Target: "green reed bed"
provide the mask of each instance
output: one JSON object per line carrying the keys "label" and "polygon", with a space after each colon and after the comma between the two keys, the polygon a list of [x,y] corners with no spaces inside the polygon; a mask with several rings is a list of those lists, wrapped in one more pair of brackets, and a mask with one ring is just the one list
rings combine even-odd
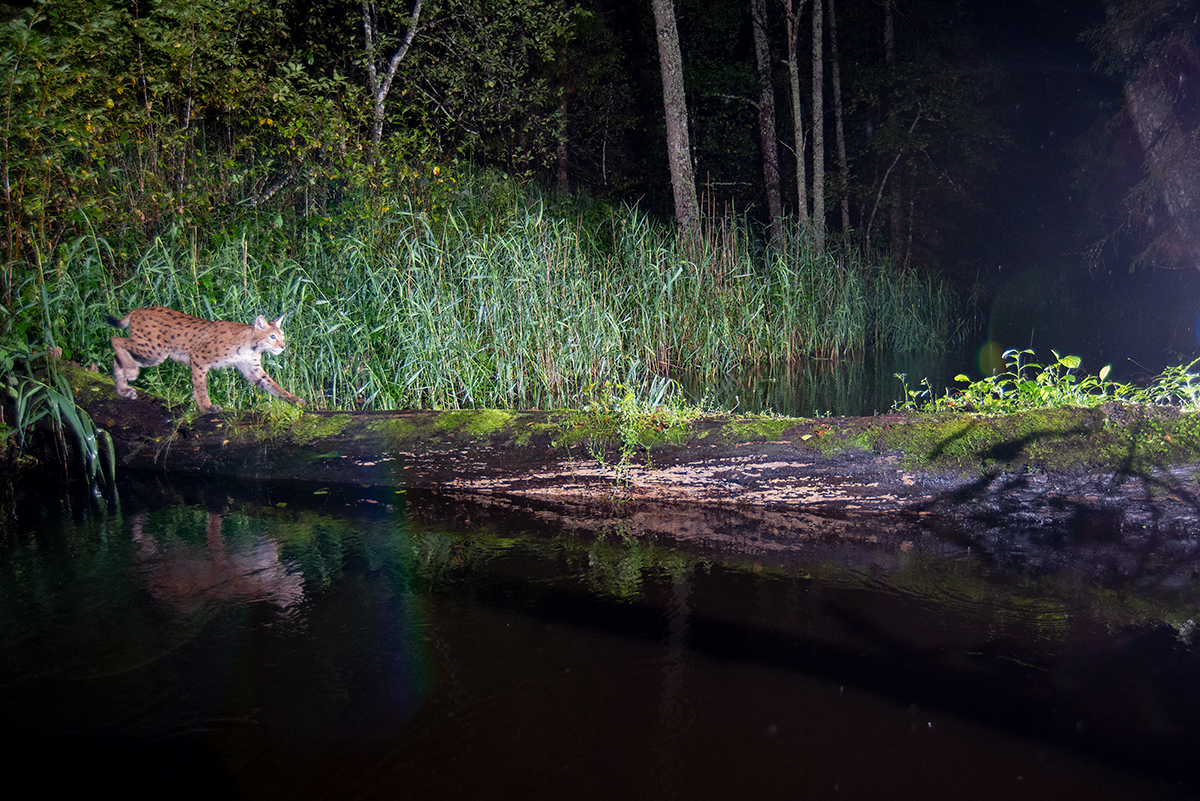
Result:
{"label": "green reed bed", "polygon": [[[953,341],[961,314],[950,292],[939,284],[897,275],[844,252],[815,254],[799,226],[780,249],[761,247],[749,226],[733,217],[710,219],[698,243],[687,244],[634,209],[611,213],[599,220],[552,212],[542,205],[515,200],[499,211],[493,203],[428,214],[417,203],[376,203],[376,213],[316,224],[265,216],[218,240],[180,229],[157,239],[129,264],[120,266],[101,238],[80,239],[54,266],[28,270],[2,330],[36,330],[73,359],[111,369],[107,316],[150,304],[170,306],[198,316],[249,321],[257,314],[287,313],[288,352],[267,362],[269,373],[318,408],[376,408],[488,406],[553,407],[586,405],[619,387],[641,396],[662,396],[663,375],[680,368],[714,376],[747,365],[770,366],[861,353],[867,346],[929,348]],[[138,385],[177,400],[190,395],[187,371],[179,366],[146,370]],[[235,406],[250,406],[252,393],[231,370],[211,376],[213,395]]]}

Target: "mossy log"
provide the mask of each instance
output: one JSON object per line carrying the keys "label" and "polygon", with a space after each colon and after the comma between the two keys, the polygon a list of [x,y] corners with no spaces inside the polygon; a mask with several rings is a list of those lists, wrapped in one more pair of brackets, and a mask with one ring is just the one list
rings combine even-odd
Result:
{"label": "mossy log", "polygon": [[795,510],[842,518],[879,513],[974,520],[985,525],[1073,525],[1082,520],[1123,528],[1192,527],[1200,504],[1200,416],[1151,407],[1064,408],[1003,416],[894,414],[862,418],[792,418],[716,415],[670,426],[637,424],[614,413],[498,410],[359,412],[297,412],[282,408],[277,416],[232,412],[198,415],[142,393],[135,402],[117,398],[109,378],[64,364],[80,406],[113,437],[119,468],[323,484],[424,488],[533,499],[553,505],[648,501]]}

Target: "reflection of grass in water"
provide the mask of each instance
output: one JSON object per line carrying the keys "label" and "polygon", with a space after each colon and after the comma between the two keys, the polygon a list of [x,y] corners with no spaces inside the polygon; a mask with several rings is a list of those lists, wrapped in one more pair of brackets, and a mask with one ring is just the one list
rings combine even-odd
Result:
{"label": "reflection of grass in water", "polygon": [[[1147,568],[1147,576],[1132,575],[1116,581],[1096,579],[1090,568],[1064,556],[1061,569],[1047,570],[1043,564],[1037,571],[1018,565],[1005,569],[993,564],[982,549],[979,559],[947,558],[914,553],[905,554],[895,569],[884,571],[877,565],[862,568],[829,561],[781,568],[735,556],[721,562],[724,567],[789,580],[799,577],[840,590],[857,589],[901,594],[921,603],[969,613],[973,608],[988,618],[989,637],[1003,637],[1008,632],[1034,632],[1049,643],[1069,640],[1073,627],[1101,625],[1111,631],[1154,627],[1163,623],[1182,630],[1200,611],[1200,595],[1165,568]],[[1190,563],[1182,563],[1177,573],[1191,575]]]}
{"label": "reflection of grass in water", "polygon": [[1175,586],[1141,584],[1131,577],[1129,585],[1115,590],[1068,570],[1031,575],[1019,569],[1002,570],[982,562],[906,553],[895,569],[882,574],[877,566],[866,569],[829,561],[783,567],[742,555],[700,556],[663,544],[643,540],[617,525],[594,536],[565,534],[549,539],[536,536],[499,536],[486,530],[463,533],[422,531],[413,536],[414,569],[423,585],[448,589],[465,573],[488,571],[490,563],[517,549],[533,557],[565,562],[571,574],[598,596],[624,602],[638,600],[650,585],[686,571],[707,571],[717,564],[730,571],[754,573],[758,579],[804,580],[839,589],[879,590],[880,583],[917,601],[966,610],[972,607],[1001,611],[990,624],[998,637],[1013,626],[1053,642],[1067,639],[1076,620],[1097,620],[1114,629],[1152,626],[1164,622],[1178,628],[1197,614],[1197,600]]}
{"label": "reflection of grass in water", "polygon": [[408,544],[414,578],[424,587],[441,590],[450,589],[458,577],[466,573],[488,571],[492,563],[518,551],[537,559],[557,561],[565,565],[567,574],[573,575],[599,596],[625,601],[637,599],[649,578],[674,575],[683,570],[703,569],[709,561],[665,546],[640,540],[616,526],[594,537],[566,533],[548,540],[533,534],[517,537],[497,534],[487,528],[464,534],[454,534],[431,530],[414,531]]}
{"label": "reflection of grass in water", "polygon": [[805,360],[772,368],[752,367],[711,377],[685,371],[675,375],[687,397],[706,400],[718,408],[750,413],[767,412],[799,417],[842,416],[867,416],[887,412],[904,394],[904,389],[895,377],[897,373],[929,377],[935,387],[942,386],[974,359],[974,350],[957,349],[932,353],[870,352],[866,356],[832,360]]}
{"label": "reflection of grass in water", "polygon": [[[707,572],[714,568],[755,575],[757,581],[798,581],[845,590],[877,591],[882,587],[922,603],[1000,611],[988,623],[997,637],[1019,628],[1052,642],[1067,640],[1078,627],[1100,625],[1114,631],[1168,624],[1180,630],[1200,611],[1200,602],[1186,558],[1162,555],[1150,560],[1141,574],[1098,579],[1090,567],[1060,548],[1057,565],[1030,572],[1023,563],[999,564],[982,552],[979,558],[947,558],[915,551],[896,554],[893,567],[847,565],[834,560],[782,565],[761,557],[735,553],[699,555],[658,541],[643,539],[618,524],[595,536],[566,532],[548,538],[535,523],[528,532],[515,533],[508,526],[450,527],[434,521],[419,524],[391,516],[368,518],[303,508],[298,497],[284,506],[244,505],[222,513],[221,534],[229,548],[239,551],[266,537],[278,545],[280,560],[302,575],[306,594],[331,586],[349,570],[383,570],[394,576],[397,592],[454,592],[466,575],[491,573],[497,560],[519,555],[517,581],[577,581],[598,597],[629,603],[686,571]],[[0,560],[0,618],[28,620],[58,614],[66,597],[95,590],[86,580],[62,588],[60,562],[53,548],[38,547],[33,529],[6,539],[4,549],[18,549],[24,556]],[[127,572],[136,543],[112,533],[129,525],[129,519],[101,513],[76,522],[65,516],[58,522],[71,546],[71,570],[79,577]],[[155,546],[169,548],[176,542],[203,551],[212,514],[207,508],[178,503],[144,515],[143,530],[152,533]],[[126,607],[170,649],[191,637],[222,605],[198,606],[190,618],[176,620],[168,630],[138,610],[146,605],[132,583],[125,599],[105,596],[105,608]],[[125,649],[113,664],[141,664],[154,655]]]}
{"label": "reflection of grass in water", "polygon": [[588,543],[575,540],[575,546],[566,549],[568,558],[590,588],[600,595],[624,601],[633,600],[639,596],[648,577],[670,575],[707,564],[706,560],[690,558],[676,550],[644,542],[617,526]]}
{"label": "reflection of grass in water", "polygon": [[1064,639],[1077,619],[1100,620],[1113,629],[1153,626],[1164,622],[1178,628],[1197,615],[1199,600],[1163,571],[1161,584],[1131,576],[1125,586],[1113,588],[1069,568],[1031,574],[1018,567],[1007,571],[981,560],[950,559],[906,552],[895,569],[882,573],[877,565],[866,569],[830,561],[782,567],[762,558],[743,555],[699,556],[672,546],[643,540],[617,525],[593,536],[566,534],[548,540],[535,535],[499,538],[485,531],[462,534],[421,534],[414,539],[430,538],[437,545],[423,550],[438,553],[441,559],[429,559],[424,568],[438,574],[450,566],[455,570],[486,570],[489,562],[516,547],[539,557],[565,560],[574,575],[597,595],[623,601],[637,600],[648,583],[689,570],[707,571],[718,564],[724,569],[754,573],[757,577],[791,581],[799,578],[836,588],[878,590],[881,582],[895,591],[932,603],[1009,610],[993,622],[999,632],[1007,625],[1021,625],[1050,641]]}

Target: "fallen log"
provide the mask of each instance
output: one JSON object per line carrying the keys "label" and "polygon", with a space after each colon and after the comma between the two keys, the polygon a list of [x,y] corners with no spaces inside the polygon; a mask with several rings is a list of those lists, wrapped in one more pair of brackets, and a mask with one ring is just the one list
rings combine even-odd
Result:
{"label": "fallen log", "polygon": [[198,415],[141,392],[137,401],[119,399],[109,378],[63,363],[79,405],[112,436],[119,469],[370,487],[427,488],[505,498],[525,498],[563,507],[645,501],[790,510],[844,518],[880,514],[971,520],[986,526],[1097,525],[1125,530],[1194,527],[1200,510],[1200,416],[1157,407],[1060,408],[1004,416],[895,414],[861,418],[797,418],[715,415],[680,423],[642,424],[613,412],[473,410],[449,411],[280,411],[277,415],[231,412]]}

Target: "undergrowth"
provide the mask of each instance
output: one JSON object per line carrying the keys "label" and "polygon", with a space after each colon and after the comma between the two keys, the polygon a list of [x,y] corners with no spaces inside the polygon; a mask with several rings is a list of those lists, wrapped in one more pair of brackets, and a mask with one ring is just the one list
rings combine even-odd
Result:
{"label": "undergrowth", "polygon": [[614,465],[619,474],[649,452],[650,447],[678,436],[681,441],[690,434],[690,422],[714,410],[702,404],[693,404],[682,401],[672,380],[657,379],[648,393],[641,393],[625,385],[607,385],[593,389],[593,399],[580,410],[576,424],[588,429],[591,455],[603,463],[609,462],[605,449],[606,441],[615,440],[619,449],[619,459]]}
{"label": "undergrowth", "polygon": [[[287,352],[265,364],[275,379],[317,409],[470,408],[579,408],[593,401],[596,387],[623,385],[643,400],[658,391],[660,377],[680,370],[712,378],[747,365],[767,367],[861,354],[867,347],[937,349],[962,336],[963,307],[946,286],[839,249],[817,254],[803,226],[793,225],[783,246],[767,249],[751,224],[733,215],[709,216],[698,245],[684,247],[669,226],[654,222],[635,208],[555,205],[493,173],[454,181],[443,172],[435,189],[401,186],[393,196],[352,196],[330,216],[291,217],[248,210],[238,226],[214,233],[173,226],[136,253],[114,248],[100,234],[76,239],[49,263],[39,257],[22,268],[11,306],[0,313],[0,337],[61,347],[66,357],[107,371],[112,358],[106,317],[150,305],[168,306],[200,317],[243,321],[286,313]],[[138,386],[178,404],[191,403],[187,369],[168,365],[143,372]],[[234,409],[267,402],[232,370],[209,376],[217,401]]]}
{"label": "undergrowth", "polygon": [[1189,411],[1200,409],[1200,377],[1194,371],[1200,359],[1186,365],[1169,367],[1145,387],[1109,380],[1111,365],[1104,366],[1096,376],[1079,373],[1082,359],[1077,356],[1061,356],[1053,350],[1054,361],[1044,365],[1034,361],[1036,354],[1030,349],[1010,349],[1002,355],[1008,370],[979,380],[960,374],[954,379],[965,386],[936,395],[928,379],[923,379],[919,389],[909,388],[906,374],[895,374],[904,386],[905,398],[895,404],[895,408],[929,412],[956,411],[1002,414],[1038,409],[1070,406],[1088,408],[1115,401],[1136,404],[1174,405]]}
{"label": "undergrowth", "polygon": [[[82,463],[83,476],[97,491],[104,480],[110,487],[115,476],[115,454],[111,437],[108,432],[96,425],[87,412],[78,406],[70,383],[56,368],[56,359],[50,353],[5,347],[0,342],[0,379],[3,383],[5,405],[11,413],[11,425],[0,423],[0,435],[4,438],[6,452],[10,443],[20,450],[26,449],[31,441],[37,424],[44,419],[48,421],[57,455],[65,472],[68,466],[69,453],[68,438],[72,439]],[[45,367],[35,374],[34,363]]]}

